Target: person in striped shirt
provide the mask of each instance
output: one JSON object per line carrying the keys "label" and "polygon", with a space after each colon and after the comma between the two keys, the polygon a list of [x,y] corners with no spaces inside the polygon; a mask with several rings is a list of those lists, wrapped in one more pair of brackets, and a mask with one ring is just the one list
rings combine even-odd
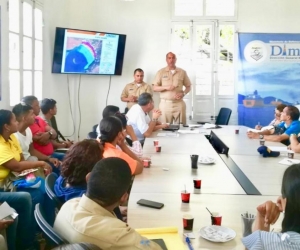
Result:
{"label": "person in striped shirt", "polygon": [[[258,250],[262,249],[267,250],[293,250],[300,249],[300,164],[294,164],[287,168],[284,173],[282,183],[282,189],[281,191],[282,195],[278,198],[276,203],[269,201],[262,204],[257,207],[257,214],[253,228],[253,233],[246,237],[242,238],[242,241],[246,248],[250,250]],[[280,233],[274,232],[270,232],[270,224],[274,224],[277,220],[281,212],[284,213],[284,218],[282,222],[282,230]]]}

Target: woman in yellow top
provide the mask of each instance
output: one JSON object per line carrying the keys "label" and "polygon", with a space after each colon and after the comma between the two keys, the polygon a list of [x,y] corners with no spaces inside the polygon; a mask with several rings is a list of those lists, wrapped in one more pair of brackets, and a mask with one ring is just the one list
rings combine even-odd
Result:
{"label": "woman in yellow top", "polygon": [[13,133],[17,132],[17,123],[15,115],[11,111],[7,110],[0,110],[0,153],[1,151],[0,158],[0,188],[3,188],[3,185],[6,179],[9,175],[11,171],[18,172],[28,169],[36,168],[41,167],[48,172],[51,172],[51,168],[49,164],[43,161],[37,161],[33,162],[29,161],[25,161],[22,152],[20,145]]}

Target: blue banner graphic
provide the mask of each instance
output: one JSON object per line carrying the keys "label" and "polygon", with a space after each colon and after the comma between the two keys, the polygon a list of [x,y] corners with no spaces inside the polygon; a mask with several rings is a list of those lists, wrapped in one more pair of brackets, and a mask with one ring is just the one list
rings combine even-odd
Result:
{"label": "blue banner graphic", "polygon": [[300,110],[300,34],[285,34],[239,33],[238,37],[239,47],[238,78],[238,124],[253,127],[259,123],[263,126],[268,125],[274,118],[274,111],[277,105],[281,103],[289,105],[296,105]]}

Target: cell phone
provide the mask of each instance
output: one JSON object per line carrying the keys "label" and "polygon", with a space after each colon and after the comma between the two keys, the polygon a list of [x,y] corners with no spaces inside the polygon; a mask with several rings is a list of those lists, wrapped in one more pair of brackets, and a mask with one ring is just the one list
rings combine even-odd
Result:
{"label": "cell phone", "polygon": [[168,250],[168,249],[163,239],[151,239],[151,241],[153,241],[159,245],[163,250]]}
{"label": "cell phone", "polygon": [[154,208],[156,209],[160,209],[165,205],[162,203],[156,202],[148,200],[142,199],[141,199],[136,203],[143,206]]}

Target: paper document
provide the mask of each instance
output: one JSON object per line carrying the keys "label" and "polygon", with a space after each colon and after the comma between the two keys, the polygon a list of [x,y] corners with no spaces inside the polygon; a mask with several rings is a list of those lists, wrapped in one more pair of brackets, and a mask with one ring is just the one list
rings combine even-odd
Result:
{"label": "paper document", "polygon": [[288,150],[286,146],[268,146],[269,149],[273,151],[282,152],[287,152]]}
{"label": "paper document", "polygon": [[210,128],[214,128],[217,126],[215,124],[205,123],[203,126],[203,128],[207,128],[206,129]]}
{"label": "paper document", "polygon": [[289,166],[293,164],[297,164],[300,163],[300,160],[294,159],[284,158],[283,160],[279,161],[280,164],[287,165]]}
{"label": "paper document", "polygon": [[198,130],[178,130],[179,133],[186,134],[198,134],[201,132]]}
{"label": "paper document", "polygon": [[160,137],[179,137],[179,134],[175,132],[170,132],[172,133],[158,133],[157,136]]}
{"label": "paper document", "polygon": [[149,239],[156,239],[160,238],[163,239],[168,249],[172,250],[173,249],[179,250],[183,250],[187,249],[183,242],[183,237],[181,237],[178,233],[178,229],[175,227],[162,227],[160,228],[148,228],[136,229],[137,232],[143,236],[148,238]]}
{"label": "paper document", "polygon": [[252,129],[250,128],[246,131],[251,132],[249,131],[256,133],[258,133],[266,130],[270,130],[274,128],[274,126],[265,126],[264,128],[263,126],[261,130]]}
{"label": "paper document", "polygon": [[13,220],[14,219],[18,216],[18,215],[13,208],[12,208],[5,202],[1,204],[0,209],[0,220],[2,220],[7,217],[11,216]]}

